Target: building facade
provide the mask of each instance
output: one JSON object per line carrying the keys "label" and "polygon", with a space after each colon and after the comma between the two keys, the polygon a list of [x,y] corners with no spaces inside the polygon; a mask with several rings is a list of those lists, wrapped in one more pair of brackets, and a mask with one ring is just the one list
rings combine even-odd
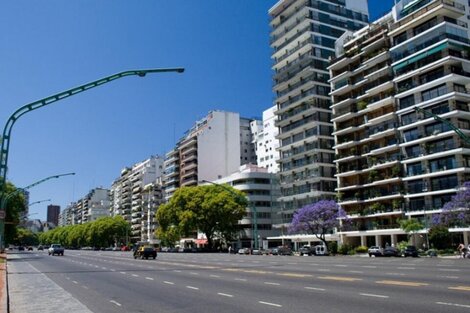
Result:
{"label": "building facade", "polygon": [[168,201],[177,188],[187,186],[195,186],[203,180],[213,181],[237,171],[240,165],[256,162],[256,156],[253,138],[253,131],[251,127],[252,120],[240,117],[238,113],[219,111],[212,111],[204,118],[196,122],[194,126],[186,132],[185,136],[178,141],[175,148],[166,154],[165,159],[164,181],[165,199]]}
{"label": "building facade", "polygon": [[263,115],[262,126],[260,130],[257,135],[255,145],[256,145],[257,161],[258,166],[262,167],[267,168],[269,173],[277,173],[279,170],[279,152],[278,150],[280,145],[277,137],[279,133],[278,129],[276,125],[277,117],[274,113],[276,106],[274,106],[264,111],[263,110]]}
{"label": "building facade", "polygon": [[[279,195],[279,185],[276,183],[275,174],[269,173],[267,169],[251,164],[241,165],[239,170],[226,177],[213,181],[217,184],[227,184],[245,193],[248,199],[248,206],[246,209],[246,215],[243,219],[239,221],[239,238],[237,242],[232,244],[232,248],[253,248],[255,245],[254,241],[258,239],[258,247],[262,248],[264,243],[267,249],[267,237],[276,236],[280,235],[280,230],[272,227],[278,215],[279,207],[277,204],[277,199]],[[256,214],[256,222],[257,228],[254,227],[255,223],[255,212]]]}
{"label": "building facade", "polygon": [[423,0],[413,1],[402,0],[388,14],[358,32],[346,34],[337,41],[337,57],[333,59],[329,68],[331,73],[331,89],[337,171],[339,202],[353,220],[353,230],[340,232],[344,241],[357,245],[380,245],[393,244],[406,239],[406,233],[400,229],[399,220],[406,217],[417,217],[428,229],[431,215],[439,213],[441,208],[469,177],[468,146],[448,124],[434,119],[432,114],[450,123],[463,131],[470,131],[468,99],[470,45],[467,20],[468,3],[464,1]]}
{"label": "building facade", "polygon": [[59,222],[60,206],[56,205],[48,205],[47,208],[47,221],[48,223],[52,223],[56,226],[58,226]]}
{"label": "building facade", "polygon": [[335,40],[348,30],[356,30],[365,26],[368,20],[367,0],[282,0],[270,9],[272,31],[271,36],[272,57],[274,64],[273,89],[276,95],[275,105],[280,144],[279,175],[281,187],[281,198],[279,199],[285,221],[291,221],[294,210],[324,198],[334,198],[336,185],[334,158],[334,150],[333,125],[331,121],[329,73],[327,69],[330,57],[335,55]]}
{"label": "building facade", "polygon": [[[158,205],[162,203],[161,179],[163,175],[163,169],[164,159],[159,156],[151,156],[150,158],[135,164],[131,167],[126,168],[121,171],[121,176],[113,182],[110,194],[110,204],[109,208],[111,216],[122,216],[131,226],[131,233],[129,237],[133,242],[144,241],[148,241],[149,237],[148,230],[155,230],[154,216]],[[150,223],[148,219],[150,216]]]}

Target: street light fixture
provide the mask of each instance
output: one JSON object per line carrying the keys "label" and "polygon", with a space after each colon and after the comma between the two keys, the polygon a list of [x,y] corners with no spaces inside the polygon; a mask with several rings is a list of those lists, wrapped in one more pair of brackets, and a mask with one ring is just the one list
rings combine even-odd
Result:
{"label": "street light fixture", "polygon": [[[253,249],[258,250],[259,246],[259,244],[258,227],[257,222],[257,211],[256,206],[251,203],[248,198],[249,208],[251,209],[253,216],[253,233],[252,235],[254,243]],[[224,185],[216,183],[211,181],[205,180],[201,180],[201,182],[205,183],[209,183],[220,187],[231,193],[237,197],[240,197],[240,195],[235,193]]]}

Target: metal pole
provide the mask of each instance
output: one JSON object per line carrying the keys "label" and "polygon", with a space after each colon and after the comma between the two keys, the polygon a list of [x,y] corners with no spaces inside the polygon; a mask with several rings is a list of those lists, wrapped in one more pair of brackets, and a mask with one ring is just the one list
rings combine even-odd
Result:
{"label": "metal pole", "polygon": [[[162,68],[160,69],[140,69],[120,72],[70,89],[22,106],[13,113],[6,122],[1,139],[0,156],[0,199],[4,197],[6,179],[8,164],[9,147],[11,139],[11,132],[14,125],[17,120],[24,115],[30,112],[56,102],[110,82],[127,76],[136,76],[143,77],[147,74],[166,72],[172,72],[183,73],[185,68]],[[4,222],[5,212],[0,214],[0,249],[3,248],[4,236]]]}

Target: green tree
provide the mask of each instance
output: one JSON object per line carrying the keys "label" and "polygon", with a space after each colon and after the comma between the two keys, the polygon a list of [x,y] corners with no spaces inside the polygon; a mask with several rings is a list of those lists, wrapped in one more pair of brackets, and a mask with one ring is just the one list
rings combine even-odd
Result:
{"label": "green tree", "polygon": [[452,238],[451,234],[449,233],[448,228],[444,225],[436,225],[432,227],[431,227],[428,234],[431,247],[435,248],[436,249],[446,249],[450,247],[451,246]]}
{"label": "green tree", "polygon": [[176,234],[187,236],[198,230],[205,234],[207,239],[209,248],[213,248],[215,235],[219,235],[222,239],[232,238],[237,229],[238,221],[246,215],[247,200],[243,193],[229,186],[207,185],[208,186],[185,187],[179,188],[167,204],[161,206],[157,212],[157,220],[161,229],[156,234],[173,240]]}
{"label": "green tree", "polygon": [[418,220],[414,218],[409,218],[411,219],[404,219],[399,221],[400,227],[401,229],[407,233],[410,238],[410,235],[412,239],[412,243],[415,244],[415,240],[414,235],[418,231],[424,228],[423,224]]}
{"label": "green tree", "polygon": [[33,233],[31,230],[23,228],[19,227],[21,228],[17,228],[16,237],[14,240],[14,244],[18,245],[22,245],[31,246],[36,245],[39,243],[39,239],[37,234]]}
{"label": "green tree", "polygon": [[17,231],[20,220],[20,214],[25,211],[25,200],[24,196],[21,192],[17,192],[17,188],[8,181],[5,186],[5,191],[4,195],[14,194],[9,199],[7,203],[6,211],[5,224],[5,242],[7,246],[10,243],[14,243],[14,241],[17,236]]}

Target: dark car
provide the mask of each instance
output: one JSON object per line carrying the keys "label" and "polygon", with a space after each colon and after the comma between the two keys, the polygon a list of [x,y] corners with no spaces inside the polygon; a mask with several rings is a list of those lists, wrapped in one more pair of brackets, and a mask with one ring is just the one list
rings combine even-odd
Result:
{"label": "dark car", "polygon": [[37,249],[39,251],[43,251],[44,249],[45,248],[41,245],[39,245]]}
{"label": "dark car", "polygon": [[146,258],[145,259],[151,258],[150,257],[154,259],[157,257],[157,252],[155,248],[151,247],[140,247],[140,248],[134,251],[134,259],[140,258],[142,259]]}
{"label": "dark car", "polygon": [[287,247],[279,246],[277,249],[277,255],[293,255],[293,253],[291,249]]}
{"label": "dark car", "polygon": [[406,257],[410,256],[413,257],[418,257],[418,251],[416,247],[414,246],[407,246],[403,252],[403,256]]}
{"label": "dark car", "polygon": [[26,249],[22,246],[19,246],[18,249],[18,251],[23,251]]}
{"label": "dark car", "polygon": [[400,253],[400,252],[397,248],[393,247],[386,247],[383,251],[383,256],[388,257],[397,257],[401,256]]}

